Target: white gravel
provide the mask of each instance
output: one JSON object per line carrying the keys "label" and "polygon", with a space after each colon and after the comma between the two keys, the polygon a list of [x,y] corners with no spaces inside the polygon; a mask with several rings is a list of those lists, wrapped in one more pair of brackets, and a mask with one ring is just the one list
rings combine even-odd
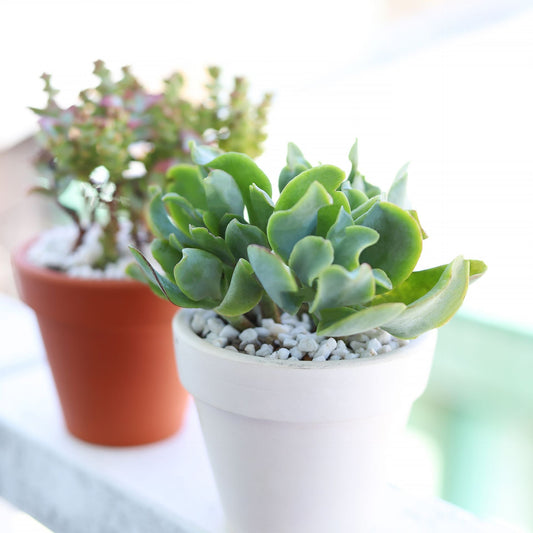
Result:
{"label": "white gravel", "polygon": [[277,323],[270,319],[262,319],[257,327],[249,328],[239,332],[232,326],[224,322],[214,311],[195,310],[191,322],[191,327],[197,334],[216,346],[250,355],[269,359],[290,360],[331,361],[370,357],[389,352],[408,343],[406,340],[398,339],[378,328],[340,339],[320,336],[313,332],[309,315],[303,314],[302,319],[284,313],[281,317],[281,323]]}
{"label": "white gravel", "polygon": [[[121,224],[117,238],[119,251],[121,255],[118,261],[108,265],[103,269],[98,269],[91,266],[100,256],[102,252],[102,246],[99,240],[102,231],[100,226],[95,225],[88,229],[80,246],[72,253],[72,249],[77,238],[77,228],[73,226],[58,226],[43,232],[27,251],[27,258],[32,264],[42,267],[61,271],[71,277],[94,279],[127,279],[125,268],[134,260],[128,248],[131,243],[129,235],[130,223],[126,221]],[[148,245],[142,252],[149,254]]]}

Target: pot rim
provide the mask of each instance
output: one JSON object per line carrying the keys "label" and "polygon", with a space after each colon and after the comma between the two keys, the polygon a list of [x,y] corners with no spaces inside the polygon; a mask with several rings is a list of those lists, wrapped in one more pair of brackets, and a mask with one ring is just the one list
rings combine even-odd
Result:
{"label": "pot rim", "polygon": [[135,285],[145,286],[138,281],[130,278],[117,279],[103,278],[86,278],[70,276],[63,272],[57,271],[47,267],[36,265],[29,261],[27,257],[27,251],[40,236],[35,236],[16,248],[11,255],[13,265],[18,269],[35,278],[52,284],[71,285],[86,287],[100,286],[104,285],[109,288],[129,288]]}
{"label": "pot rim", "polygon": [[410,405],[423,391],[427,383],[432,361],[437,332],[431,331],[397,350],[369,358],[323,362],[275,360],[238,353],[212,345],[197,335],[189,326],[193,310],[181,310],[173,320],[178,366],[182,383],[196,400],[227,412],[252,418],[282,422],[330,423],[382,415],[391,411],[406,411]]}
{"label": "pot rim", "polygon": [[409,343],[390,352],[369,357],[346,360],[321,361],[281,360],[255,356],[215,346],[196,334],[190,326],[192,316],[196,309],[182,309],[175,316],[173,320],[174,327],[178,337],[182,337],[187,343],[192,345],[199,350],[210,353],[214,357],[232,363],[247,365],[262,365],[273,368],[277,367],[282,368],[304,370],[318,370],[359,367],[379,365],[391,362],[398,363],[402,360],[410,358],[414,347],[425,342],[436,342],[437,330],[434,329],[424,333],[418,337],[409,341]]}

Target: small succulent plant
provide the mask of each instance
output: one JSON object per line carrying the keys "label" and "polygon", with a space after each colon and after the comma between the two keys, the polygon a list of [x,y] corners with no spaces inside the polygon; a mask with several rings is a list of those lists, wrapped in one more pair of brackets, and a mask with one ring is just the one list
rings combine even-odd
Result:
{"label": "small succulent plant", "polygon": [[426,236],[420,225],[416,212],[406,208],[407,166],[401,169],[387,194],[368,182],[358,171],[357,142],[350,151],[351,171],[347,177],[341,169],[331,165],[311,166],[294,144],[289,145],[287,164],[279,176],[280,197],[273,202],[270,181],[252,159],[241,153],[216,153],[208,147],[193,147],[192,156],[198,166],[176,166],[169,171],[170,185],[166,191],[155,190],[150,207],[150,218],[155,238],[151,251],[161,268],[157,272],[140,252],[133,250],[138,262],[129,269],[131,275],[149,282],[153,290],[179,306],[212,309],[232,324],[244,330],[257,315],[278,319],[281,311],[294,315],[306,312],[311,316],[320,335],[343,337],[379,327],[400,338],[413,338],[448,321],[461,306],[470,281],[482,275],[486,268],[483,262],[456,257],[451,263],[426,270],[414,271]]}
{"label": "small succulent plant", "polygon": [[103,61],[96,61],[94,73],[99,82],[97,86],[81,92],[79,104],[61,108],[56,99],[58,91],[52,87],[49,74],[42,74],[48,99],[45,108],[32,110],[39,116],[40,133],[38,137],[44,149],[36,162],[44,183],[32,190],[51,197],[80,230],[76,245],[80,245],[87,228],[97,221],[103,226],[101,242],[103,253],[94,266],[102,267],[118,258],[117,237],[121,217],[131,221],[131,241],[138,246],[151,238],[146,233],[144,214],[148,199],[148,186],[152,183],[162,183],[169,167],[177,163],[190,163],[189,141],[193,139],[229,150],[238,150],[255,157],[261,153],[261,144],[266,137],[264,132],[271,95],[266,94],[258,105],[249,100],[247,80],[235,77],[233,90],[227,96],[222,87],[219,67],[209,67],[205,98],[197,103],[184,96],[185,77],[178,71],[165,80],[161,94],[151,94],[132,73],[128,67],[123,67],[121,78],[115,81]]}

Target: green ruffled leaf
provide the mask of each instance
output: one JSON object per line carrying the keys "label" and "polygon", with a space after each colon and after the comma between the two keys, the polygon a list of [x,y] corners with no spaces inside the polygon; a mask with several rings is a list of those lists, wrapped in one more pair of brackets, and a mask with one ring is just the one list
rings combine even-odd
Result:
{"label": "green ruffled leaf", "polygon": [[211,160],[206,163],[210,168],[222,170],[231,175],[239,187],[242,197],[246,206],[250,206],[250,194],[249,189],[250,185],[255,184],[261,189],[271,196],[272,192],[271,184],[268,178],[264,173],[250,157],[244,154],[233,152],[227,152]]}
{"label": "green ruffled leaf", "polygon": [[427,233],[425,232],[421,225],[418,214],[416,210],[408,210],[409,214],[414,218],[418,225],[423,239],[427,239],[428,237]]}
{"label": "green ruffled leaf", "polygon": [[[414,272],[400,285],[389,291],[376,297],[373,302],[373,305],[388,302],[401,302],[408,305],[423,297],[434,288],[449,265],[441,265],[432,268]],[[482,261],[472,260],[468,260],[469,266],[469,283],[471,283],[480,277],[486,270],[486,266]]]}
{"label": "green ruffled leaf", "polygon": [[243,197],[238,185],[232,176],[226,172],[221,170],[213,170],[204,181],[207,200],[208,210],[213,213],[216,217],[220,218],[228,213],[242,216],[244,208]]}
{"label": "green ruffled leaf", "polygon": [[346,306],[354,306],[364,304],[372,299],[375,293],[375,284],[371,269],[368,265],[364,264],[357,269],[351,272],[339,265],[332,265],[324,269],[318,277],[317,289],[316,296],[310,309],[311,314],[321,310],[325,309]]}
{"label": "green ruffled leaf", "polygon": [[372,272],[377,288],[381,288],[390,291],[393,287],[392,282],[384,271],[380,269],[372,269]]}
{"label": "green ruffled leaf", "polygon": [[362,191],[355,189],[350,188],[341,189],[344,195],[345,195],[349,203],[350,207],[350,212],[353,211],[362,205],[367,201],[368,201],[368,197]]}
{"label": "green ruffled leaf", "polygon": [[257,245],[250,245],[248,249],[248,254],[250,262],[256,275],[264,289],[271,299],[282,309],[288,313],[293,315],[297,313],[301,304],[298,297],[298,285],[295,278],[290,269],[281,259],[281,258],[267,249]]}
{"label": "green ruffled leaf", "polygon": [[305,237],[295,245],[289,258],[289,265],[299,279],[306,285],[311,286],[313,282],[325,268],[329,266],[333,261],[334,253],[332,244],[328,241],[318,236],[310,235]]}
{"label": "green ruffled leaf", "polygon": [[321,165],[307,170],[290,181],[283,190],[275,206],[275,212],[291,209],[305,194],[313,183],[320,183],[328,193],[333,193],[344,180],[345,176],[344,172],[340,169],[332,165]]}
{"label": "green ruffled leaf", "polygon": [[235,259],[225,240],[212,234],[205,228],[201,227],[194,228],[190,227],[190,235],[194,242],[196,247],[207,251],[218,257],[223,262],[230,265],[234,265]]}
{"label": "green ruffled leaf", "polygon": [[242,315],[252,310],[259,302],[263,294],[263,290],[256,278],[252,267],[249,262],[241,258],[238,262],[232,277],[230,284],[220,305],[214,310],[218,313],[224,316],[230,317]]}
{"label": "green ruffled leaf", "polygon": [[167,191],[176,193],[185,198],[197,209],[207,209],[207,203],[204,185],[202,176],[197,166],[181,164],[170,168],[167,174]]}
{"label": "green ruffled leaf", "polygon": [[162,195],[160,191],[153,196],[149,206],[149,228],[156,237],[169,240],[170,235],[173,235],[182,247],[192,243],[190,237],[185,233],[175,226],[169,217],[162,199]]}
{"label": "green ruffled leaf", "polygon": [[128,276],[135,280],[148,285],[153,292],[158,296],[166,300],[166,296],[158,285],[152,282],[144,272],[138,263],[133,262],[126,266],[125,272]]}
{"label": "green ruffled leaf", "polygon": [[[267,228],[267,235],[272,249],[286,261],[287,261],[295,244],[306,236],[314,233],[317,225],[317,214],[319,209],[324,206],[332,203],[331,198],[324,187],[318,182],[313,182],[297,203],[290,209],[283,211],[276,211],[270,218]],[[285,191],[303,175],[303,174],[288,184]]]}
{"label": "green ruffled leaf", "polygon": [[181,260],[174,268],[174,278],[179,289],[191,300],[198,302],[206,299],[211,300],[220,301],[221,297],[221,285],[223,269],[221,261],[214,255],[204,250],[192,248],[187,248],[183,249],[183,256]]}
{"label": "green ruffled leaf", "polygon": [[387,303],[374,307],[367,308],[359,311],[349,308],[343,307],[332,309],[325,309],[321,311],[321,319],[317,328],[317,334],[319,335],[339,337],[352,335],[364,332],[373,328],[380,327],[400,314],[405,309],[405,305],[400,303]]}
{"label": "green ruffled leaf", "polygon": [[248,207],[248,213],[251,224],[258,227],[263,231],[265,231],[270,217],[274,210],[274,205],[272,200],[269,195],[255,184],[252,184],[249,188],[249,195],[250,201]]}
{"label": "green ruffled leaf", "polygon": [[369,263],[372,267],[382,269],[388,275],[394,286],[399,285],[410,275],[417,263],[422,250],[422,236],[417,223],[410,214],[392,203],[382,201],[374,205],[361,219],[360,224],[378,231],[380,237],[377,243],[364,250],[360,257],[361,262]]}
{"label": "green ruffled leaf", "polygon": [[205,166],[209,164],[212,160],[224,153],[223,151],[218,148],[212,146],[202,145],[198,145],[192,140],[189,145],[190,147],[191,158],[194,163],[201,166]]}
{"label": "green ruffled leaf", "polygon": [[149,281],[150,285],[157,286],[166,299],[177,306],[189,308],[200,307],[206,309],[210,309],[216,306],[218,302],[207,299],[196,301],[189,298],[179,289],[179,287],[157,272],[155,270],[146,258],[136,249],[129,247],[132,253],[136,259],[139,266]]}
{"label": "green ruffled leaf", "polygon": [[225,235],[225,240],[235,258],[248,258],[248,254],[247,249],[250,244],[256,244],[265,247],[269,247],[267,238],[264,232],[257,227],[248,224],[244,224],[236,220],[232,220],[227,227]]}
{"label": "green ruffled leaf", "polygon": [[355,209],[351,210],[351,216],[355,224],[360,224],[360,222],[364,217],[374,206],[380,202],[380,198],[378,196],[374,196],[366,201]]}
{"label": "green ruffled leaf", "polygon": [[404,311],[397,317],[389,321],[382,326],[388,332],[400,338],[414,338],[427,331],[439,327],[448,322],[461,306],[467,291],[469,278],[469,262],[459,256],[448,265],[432,289],[424,295],[410,303]]}
{"label": "green ruffled leaf", "polygon": [[176,225],[183,233],[187,234],[189,233],[188,229],[190,225],[196,226],[203,225],[203,219],[201,215],[190,203],[187,199],[176,193],[169,193],[164,195],[162,199],[169,213],[171,218]]}
{"label": "green ruffled leaf", "polygon": [[154,239],[151,244],[151,253],[154,258],[161,266],[163,270],[170,280],[175,282],[173,273],[175,265],[182,259],[182,253],[171,246],[167,240],[159,239]]}
{"label": "green ruffled leaf", "polygon": [[327,238],[331,241],[335,251],[335,263],[342,266],[351,271],[358,267],[360,263],[359,259],[361,254],[365,249],[374,244],[379,240],[379,234],[373,229],[363,226],[348,226],[341,232],[334,230],[330,230]]}
{"label": "green ruffled leaf", "polygon": [[408,171],[409,163],[406,163],[398,172],[389,190],[387,197],[388,201],[404,209],[408,209],[407,185],[408,177]]}
{"label": "green ruffled leaf", "polygon": [[278,182],[279,189],[280,193],[292,179],[311,167],[310,163],[306,160],[298,147],[293,143],[288,143],[287,164],[281,171]]}

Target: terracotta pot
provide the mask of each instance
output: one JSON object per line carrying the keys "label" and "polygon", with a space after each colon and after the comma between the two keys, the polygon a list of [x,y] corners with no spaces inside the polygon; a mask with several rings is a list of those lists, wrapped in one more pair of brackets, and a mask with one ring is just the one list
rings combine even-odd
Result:
{"label": "terracotta pot", "polygon": [[130,280],[97,280],[70,278],[63,274],[32,265],[25,259],[28,244],[15,252],[13,259],[15,278],[21,299],[36,312],[39,325],[68,430],[76,437],[92,443],[115,446],[140,445],[168,437],[177,431],[181,424],[188,395],[178,379],[173,344],[171,322],[177,308],[168,302],[155,296],[149,288],[138,282]]}
{"label": "terracotta pot", "polygon": [[423,392],[428,380],[436,339],[436,331],[429,332],[402,348],[372,358],[319,362],[273,360],[241,354],[213,346],[197,336],[189,327],[191,313],[183,310],[173,319],[179,368],[183,383],[195,399],[212,467],[228,523],[227,533],[322,533],[326,532],[347,533],[374,531],[387,506],[383,499],[385,484],[383,467],[390,438],[406,421],[413,402]]}

